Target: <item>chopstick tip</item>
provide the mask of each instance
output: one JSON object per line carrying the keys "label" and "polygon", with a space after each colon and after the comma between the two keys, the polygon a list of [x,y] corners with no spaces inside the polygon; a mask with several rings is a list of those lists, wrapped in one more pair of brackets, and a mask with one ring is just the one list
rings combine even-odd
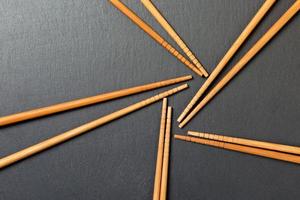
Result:
{"label": "chopstick tip", "polygon": [[204,73],[203,71],[203,76],[206,78],[210,75],[205,71]]}
{"label": "chopstick tip", "polygon": [[182,85],[182,88],[185,89],[189,87],[190,86],[186,83]]}
{"label": "chopstick tip", "polygon": [[187,77],[187,80],[190,80],[194,78],[192,77],[194,76],[190,75],[185,76]]}
{"label": "chopstick tip", "polygon": [[177,139],[178,139],[179,135],[178,134],[174,134],[174,138]]}
{"label": "chopstick tip", "polygon": [[178,117],[177,121],[178,123],[182,122],[183,118],[184,118],[184,114],[183,113]]}

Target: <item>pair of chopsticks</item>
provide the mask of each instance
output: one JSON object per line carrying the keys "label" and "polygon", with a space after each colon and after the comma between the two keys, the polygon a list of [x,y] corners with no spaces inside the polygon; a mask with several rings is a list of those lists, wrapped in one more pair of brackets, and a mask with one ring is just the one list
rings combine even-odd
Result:
{"label": "pair of chopsticks", "polygon": [[158,143],[157,160],[156,165],[155,178],[154,185],[153,200],[165,200],[167,196],[167,192],[168,170],[169,163],[170,141],[171,124],[172,118],[172,108],[167,106],[167,98],[164,98],[163,101],[161,118],[160,127],[159,139]]}
{"label": "pair of chopsticks", "polygon": [[189,136],[175,135],[175,138],[181,140],[212,146],[229,150],[246,153],[274,159],[300,164],[300,147],[286,145],[273,143],[254,140],[239,138],[235,137],[231,137],[220,135],[204,133],[199,132],[189,131],[188,134]]}
{"label": "pair of chopsticks", "polygon": [[177,33],[167,21],[155,6],[151,1],[152,0],[141,0],[141,1],[143,4],[153,16],[157,21],[165,30],[177,44],[183,51],[194,64],[195,65],[198,67],[205,77],[208,77],[208,73],[199,61],[180,37]]}
{"label": "pair of chopsticks", "polygon": [[199,75],[207,77],[209,75],[204,68],[198,60],[179,36],[162,15],[152,3],[148,0],[142,0],[143,5],[144,5],[159,23],[167,32],[174,40],[178,45],[194,64],[190,62],[183,56],[173,47],[161,36],[149,25],[144,21],[135,13],[131,10],[119,0],[110,0],[111,3],[118,9],[138,26],[143,30],[152,38],[162,46],[170,53],[178,59],[189,68]]}
{"label": "pair of chopsticks", "polygon": [[274,4],[275,0],[266,0],[261,8],[245,29],[220,62],[210,76],[196,94],[178,118],[179,126],[181,128],[189,122],[210,100],[212,100],[215,95],[240,72],[253,57],[275,36],[300,9],[300,0],[297,0],[279,19],[252,47],[223,78],[210,91],[200,102],[197,106],[195,106],[204,93],[214,80],[221,71],[246,39],[251,33],[254,29],[257,24],[261,21],[263,17],[271,7]]}
{"label": "pair of chopsticks", "polygon": [[[162,99],[169,96],[177,93],[187,88],[189,86],[185,84],[175,88],[158,94],[154,96],[104,116],[63,133],[17,152],[0,159],[0,169],[45,150],[59,144],[78,136],[88,132],[89,131],[135,111],[145,107]],[[189,76],[186,76],[150,84],[127,89],[105,94],[83,99],[64,103],[47,107],[25,112],[22,113],[0,118],[1,125],[6,125],[51,114],[85,106],[90,105],[104,101],[141,92],[177,83],[187,80],[189,80],[193,77]]]}

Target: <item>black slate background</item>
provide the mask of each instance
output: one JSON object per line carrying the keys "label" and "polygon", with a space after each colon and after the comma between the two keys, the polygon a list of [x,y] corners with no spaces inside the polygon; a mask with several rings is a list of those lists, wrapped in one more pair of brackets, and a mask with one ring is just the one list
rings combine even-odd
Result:
{"label": "black slate background", "polygon": [[[300,112],[300,70],[299,43],[300,27],[299,14],[248,65],[215,99],[182,130],[178,128],[175,120],[205,79],[196,76],[190,71],[134,25],[107,1],[63,0],[44,1],[40,0],[1,0],[0,5],[0,116],[73,99],[170,78],[187,74],[193,74],[195,79],[189,83],[191,88],[170,98],[170,103],[174,108],[173,133],[185,134],[186,130],[196,130],[300,146],[299,122]],[[69,199],[152,199],[153,185],[160,117],[161,103],[157,103],[132,114],[0,171],[0,200]],[[169,198],[173,200],[192,199],[231,199],[299,199],[300,172],[299,165],[173,140],[170,161]],[[154,2],[210,72],[222,57],[264,1],[260,0],[200,0],[175,0]],[[101,104],[11,126],[0,129],[0,158],[9,154],[143,99],[166,89],[165,88]],[[224,72],[230,68],[278,18],[295,1],[291,0],[282,0],[277,2],[270,12],[228,66]],[[139,1],[123,1],[170,41],[174,44]]]}

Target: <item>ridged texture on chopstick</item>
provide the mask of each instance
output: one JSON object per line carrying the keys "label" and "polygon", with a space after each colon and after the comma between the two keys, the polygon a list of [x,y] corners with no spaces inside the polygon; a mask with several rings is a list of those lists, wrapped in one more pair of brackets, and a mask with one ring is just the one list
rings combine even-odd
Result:
{"label": "ridged texture on chopstick", "polygon": [[188,131],[188,134],[194,136],[207,139],[216,140],[218,141],[231,143],[249,146],[258,148],[262,148],[271,150],[283,152],[288,153],[296,154],[300,155],[300,147],[286,145],[274,143],[260,141],[247,139],[242,138],[232,137],[221,135],[205,133],[192,131]]}
{"label": "ridged texture on chopstick", "polygon": [[172,112],[172,108],[170,107],[168,107],[167,115],[166,128],[165,138],[164,145],[163,163],[162,170],[162,177],[161,184],[160,199],[158,200],[166,200],[167,196],[167,192],[168,176],[169,161],[170,145],[170,136],[171,130]]}
{"label": "ridged texture on chopstick", "polygon": [[300,164],[300,156],[295,155],[291,154],[283,153],[269,150],[257,148],[246,146],[235,144],[228,143],[211,140],[187,136],[175,135],[175,138],[181,140],[212,146],[229,150],[241,152],[270,158],[289,162]]}
{"label": "ridged texture on chopstick", "polygon": [[230,80],[234,78],[235,75],[239,73],[240,70],[244,68],[249,61],[272,39],[284,26],[299,10],[300,8],[300,0],[298,0],[289,8],[271,28],[257,41],[254,45],[239,61],[224,77],[221,81],[216,84],[216,85],[203,99],[193,110],[180,124],[179,127],[181,128],[185,125],[215,96],[226,84],[230,82]]}
{"label": "ridged texture on chopstick", "polygon": [[163,101],[161,117],[160,128],[158,145],[157,158],[156,165],[155,178],[154,185],[153,200],[159,200],[160,198],[161,181],[162,175],[162,167],[163,159],[164,145],[165,131],[166,127],[167,111],[167,98],[164,98]]}
{"label": "ridged texture on chopstick", "polygon": [[69,110],[86,106],[122,97],[147,91],[158,88],[167,86],[185,81],[192,79],[192,76],[184,76],[167,80],[156,82],[144,85],[134,87],[120,90],[112,92],[102,94],[95,96],[85,98],[71,101],[58,104],[45,107],[32,110],[6,116],[0,118],[0,126],[8,125],[11,124],[36,118],[44,116]]}
{"label": "ridged texture on chopstick", "polygon": [[184,42],[172,27],[163,16],[159,11],[153,4],[150,0],[141,0],[141,1],[143,4],[158,22],[166,31],[173,39],[183,51],[189,58],[199,69],[205,77],[208,77],[208,74],[204,67],[202,65],[194,55]]}
{"label": "ridged texture on chopstick", "polygon": [[6,157],[0,159],[0,169],[21,160],[33,155],[49,148],[78,136],[107,123],[126,115],[140,109],[144,107],[160,100],[164,98],[174,94],[187,88],[189,85],[185,84],[175,88],[159,94],[145,100],[139,102],[127,107],[107,115],[86,124],[80,126],[64,133],[46,140],[42,142],[27,148]]}
{"label": "ridged texture on chopstick", "polygon": [[111,3],[125,15],[150,36],[170,53],[174,56],[180,61],[196,73],[201,76],[203,75],[201,71],[184,57],[163,38],[151,27],[139,17],[131,10],[118,0],[110,0]]}
{"label": "ridged texture on chopstick", "polygon": [[180,122],[183,120],[193,107],[201,97],[207,89],[216,78],[226,65],[233,56],[250,35],[272,6],[276,1],[277,0],[266,0],[265,2],[243,31],[219,63],[215,68],[208,78],[201,87],[196,94],[189,103],[179,117],[177,121]]}

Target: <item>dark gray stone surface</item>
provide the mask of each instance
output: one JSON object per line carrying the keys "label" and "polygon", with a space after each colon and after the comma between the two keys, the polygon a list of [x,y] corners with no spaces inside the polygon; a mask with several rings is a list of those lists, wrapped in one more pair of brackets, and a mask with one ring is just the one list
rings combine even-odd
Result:
{"label": "dark gray stone surface", "polygon": [[[16,0],[12,1],[2,0],[0,6],[0,116],[16,112],[82,97],[188,74],[194,74],[170,55],[125,17],[107,1],[63,0]],[[161,102],[150,106],[89,133],[32,157],[0,171],[0,200],[72,199],[152,199],[153,184],[160,116]],[[170,103],[174,108],[173,132],[183,134],[188,130],[196,130],[300,146],[299,122],[300,98],[300,62],[299,51],[300,19],[298,14],[206,108],[190,123],[182,130],[178,129],[175,120],[205,79],[196,76],[190,84],[191,88],[171,98]],[[299,199],[300,172],[299,165],[173,140],[170,160],[169,199],[175,200],[192,199],[228,200],[248,199]],[[262,4],[263,0],[200,0],[171,0],[154,2],[210,72],[215,66]],[[165,88],[82,109],[68,112],[0,129],[0,158],[14,152],[157,93]],[[230,68],[278,18],[294,1],[290,0],[278,2],[230,63],[224,72]],[[150,15],[139,1],[123,1],[171,42],[169,37]]]}

